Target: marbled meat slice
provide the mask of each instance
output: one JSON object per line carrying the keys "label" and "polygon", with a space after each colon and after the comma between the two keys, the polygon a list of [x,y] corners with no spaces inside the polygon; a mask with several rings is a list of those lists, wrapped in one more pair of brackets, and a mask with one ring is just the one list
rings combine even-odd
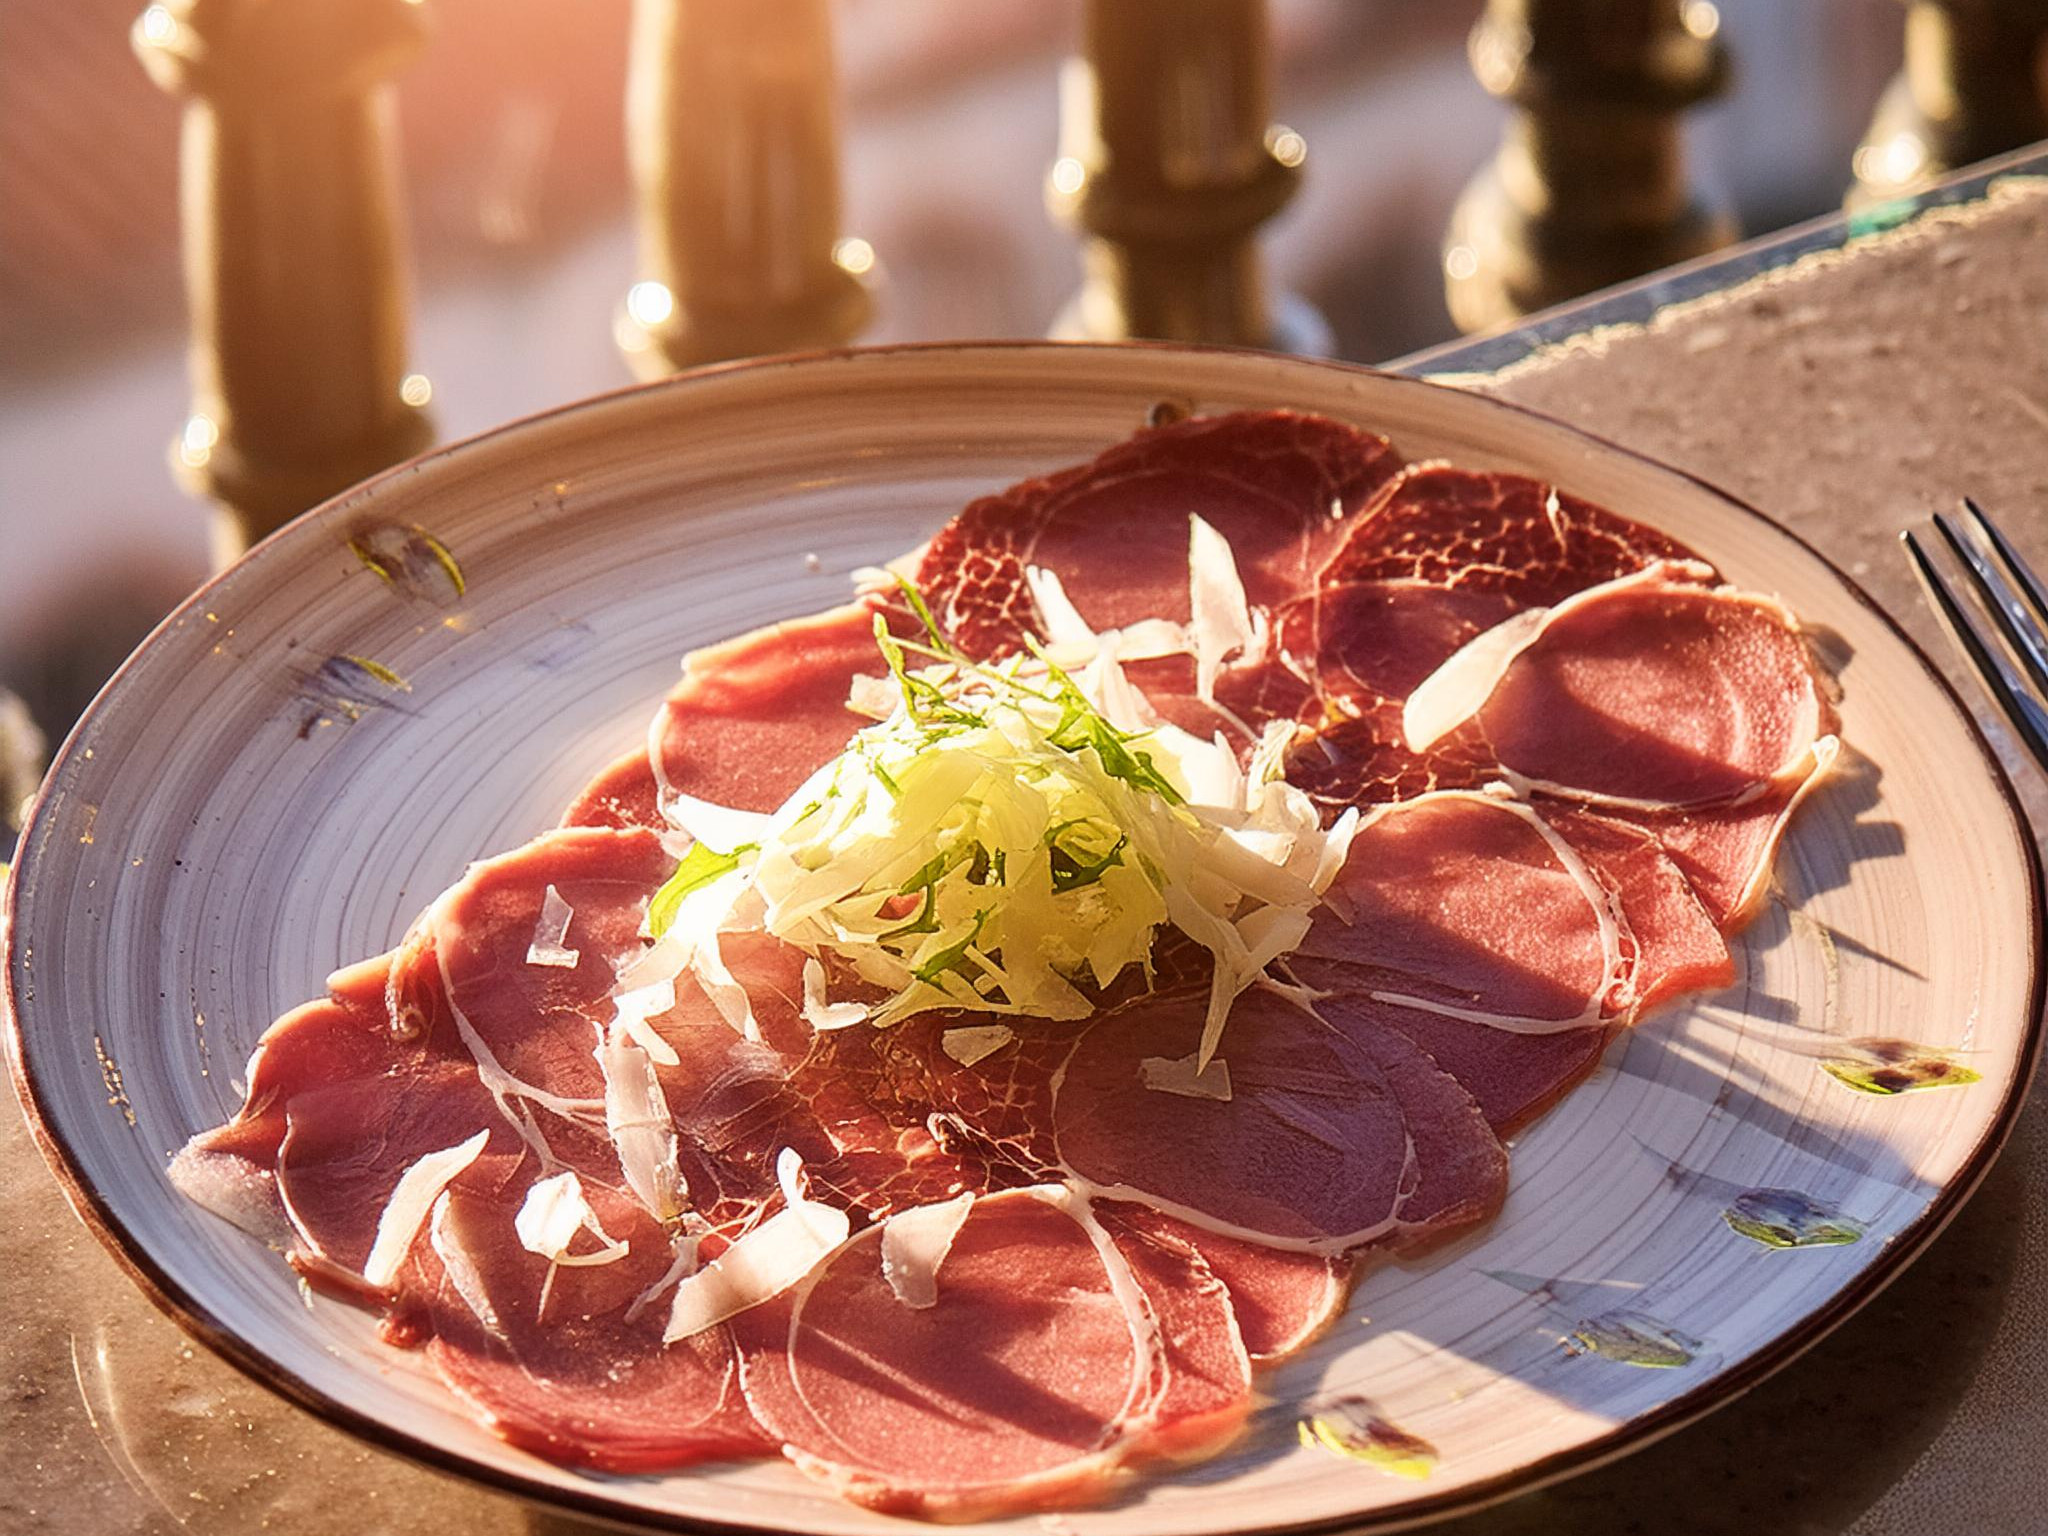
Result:
{"label": "marbled meat slice", "polygon": [[1402,1240],[1475,1219],[1496,1207],[1505,1182],[1505,1158],[1476,1104],[1419,1050],[1397,1057],[1268,992],[1253,990],[1238,998],[1216,1057],[1198,1077],[1191,1070],[1202,1032],[1205,998],[1201,993],[1149,998],[1100,1017],[1087,1029],[1057,1077],[1051,1118],[1063,1169],[1101,1196],[1150,1205],[1202,1229],[1266,1245],[1325,1255],[1350,1254],[1379,1239]]}
{"label": "marbled meat slice", "polygon": [[1385,438],[1324,418],[1270,410],[1194,418],[1140,432],[1083,466],[1016,485],[970,504],[929,543],[914,576],[953,641],[975,656],[1001,655],[1045,628],[1023,574],[1033,564],[1056,573],[1079,614],[1099,631],[1154,618],[1183,621],[1189,617],[1189,515],[1200,515],[1230,542],[1250,604],[1275,608],[1308,586],[1354,515],[1400,466]]}
{"label": "marbled meat slice", "polygon": [[[564,825],[663,828],[659,799],[664,788],[742,810],[773,812],[809,775],[839,753],[855,731],[868,722],[846,708],[853,678],[886,671],[874,641],[872,604],[857,602],[803,619],[768,626],[686,656],[683,679],[665,700],[649,731],[649,743],[616,761],[581,793],[564,816]],[[650,753],[661,756],[658,774]]]}
{"label": "marbled meat slice", "polygon": [[1058,1191],[1016,1190],[977,1199],[937,1271],[934,1305],[916,1309],[899,1300],[881,1269],[882,1227],[858,1232],[787,1295],[735,1320],[743,1351],[742,1379],[751,1409],[795,1464],[855,1502],[890,1513],[960,1521],[1096,1498],[1125,1457],[1142,1448],[1155,1423],[1161,1386],[1159,1330],[1126,1261],[1076,1197]]}
{"label": "marbled meat slice", "polygon": [[1553,606],[1573,593],[1636,570],[1660,559],[1692,558],[1689,549],[1666,536],[1525,475],[1465,469],[1438,461],[1408,466],[1353,525],[1318,574],[1317,585],[1326,588],[1341,583],[1413,583],[1467,595],[1496,594],[1510,610]]}
{"label": "marbled meat slice", "polygon": [[1424,749],[1410,748],[1402,733],[1402,703],[1441,663],[1515,613],[1556,604],[1576,592],[1688,552],[1677,542],[1528,477],[1428,462],[1403,469],[1352,524],[1312,585],[1276,615],[1274,657],[1265,666],[1226,673],[1217,693],[1231,708],[1277,717],[1290,712],[1315,734],[1292,755],[1288,777],[1332,810],[1410,798],[1437,790],[1478,787],[1497,767],[1475,732],[1455,734]]}

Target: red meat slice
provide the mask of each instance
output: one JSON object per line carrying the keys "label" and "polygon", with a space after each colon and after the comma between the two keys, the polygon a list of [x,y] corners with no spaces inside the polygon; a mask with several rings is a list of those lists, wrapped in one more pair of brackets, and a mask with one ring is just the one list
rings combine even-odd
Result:
{"label": "red meat slice", "polygon": [[1813,760],[1803,777],[1779,779],[1753,799],[1737,805],[1656,810],[1637,807],[1614,808],[1609,815],[1636,825],[1656,839],[1684,875],[1704,906],[1728,933],[1742,926],[1766,895],[1776,850],[1799,804],[1832,770],[1841,750],[1831,737],[1817,742]]}
{"label": "red meat slice", "polygon": [[[1529,815],[1489,796],[1455,795],[1422,799],[1385,812],[1361,832],[1333,892],[1339,907],[1320,919],[1291,964],[1298,979],[1333,996],[1318,1006],[1331,1021],[1361,1036],[1395,1031],[1413,1041],[1468,1091],[1502,1134],[1530,1121],[1596,1065],[1613,1028],[1677,993],[1721,986],[1733,979],[1733,964],[1716,919],[1654,837],[1628,823],[1558,804],[1543,808],[1544,824],[1567,848],[1547,840]],[[1525,1022],[1580,1017],[1582,1026],[1549,1031],[1498,1027],[1486,1017]],[[1591,888],[1564,866],[1566,852],[1577,859]],[[1602,904],[1613,935],[1603,934]]]}
{"label": "red meat slice", "polygon": [[1207,1231],[1312,1253],[1346,1254],[1380,1238],[1403,1238],[1472,1219],[1498,1205],[1506,1172],[1498,1144],[1470,1097],[1418,1051],[1397,1054],[1380,1040],[1362,1041],[1270,993],[1252,991],[1237,1000],[1218,1055],[1227,1070],[1228,1099],[1164,1091],[1148,1084],[1148,1064],[1184,1060],[1200,1045],[1206,998],[1200,994],[1148,999],[1101,1017],[1086,1031],[1056,1081],[1052,1123],[1064,1168],[1103,1195],[1151,1205]]}
{"label": "red meat slice", "polygon": [[1213,1452],[1242,1430],[1251,1408],[1251,1358],[1239,1325],[1235,1297],[1212,1268],[1187,1226],[1146,1208],[1104,1202],[1094,1210],[1128,1264],[1146,1299],[1159,1340],[1158,1379],[1152,1391],[1151,1425],[1143,1445],[1147,1455],[1184,1456]]}
{"label": "red meat slice", "polygon": [[1476,471],[1438,462],[1406,467],[1347,534],[1317,575],[1319,587],[1345,582],[1410,582],[1471,596],[1492,593],[1514,610],[1555,605],[1572,593],[1634,571],[1658,559],[1690,558],[1690,551],[1668,537],[1531,478],[1513,473]]}
{"label": "red meat slice", "polygon": [[1109,1238],[1061,1204],[1021,1189],[978,1199],[937,1272],[935,1305],[915,1309],[899,1301],[881,1271],[879,1226],[855,1235],[787,1296],[742,1315],[743,1383],[751,1409],[795,1464],[851,1500],[890,1513],[960,1521],[1090,1499],[1151,1428],[1159,1389],[1157,1329]]}
{"label": "red meat slice", "polygon": [[556,1462],[623,1474],[656,1471],[699,1460],[773,1454],[776,1445],[755,1422],[739,1385],[739,1357],[730,1329],[721,1326],[666,1346],[661,1342],[668,1309],[659,1284],[672,1262],[668,1235],[633,1200],[601,1185],[585,1184],[585,1193],[607,1234],[631,1245],[625,1258],[603,1266],[555,1268],[519,1245],[513,1225],[524,1187],[484,1197],[453,1188],[429,1238],[443,1267],[432,1301],[430,1358],[446,1382],[503,1438]]}
{"label": "red meat slice", "polygon": [[1637,825],[1577,807],[1551,803],[1539,807],[1547,824],[1562,835],[1617,904],[1625,982],[1609,1002],[1631,1024],[1663,1001],[1681,994],[1724,987],[1735,979],[1735,968],[1720,921],[1725,914],[1708,901],[1671,852],[1671,839]]}
{"label": "red meat slice", "polygon": [[1218,695],[1235,708],[1281,712],[1291,698],[1294,716],[1317,733],[1290,760],[1289,778],[1331,809],[1406,799],[1437,790],[1475,787],[1494,775],[1496,760],[1476,732],[1460,733],[1419,751],[1404,742],[1400,706],[1420,683],[1463,646],[1520,610],[1554,605],[1574,593],[1688,552],[1674,541],[1527,477],[1424,463],[1404,469],[1350,527],[1313,588],[1299,595],[1281,614],[1278,648],[1291,668],[1269,667],[1249,677],[1228,676]]}
{"label": "red meat slice", "polygon": [[1269,1247],[1208,1232],[1155,1212],[1153,1221],[1193,1247],[1228,1291],[1244,1347],[1255,1366],[1293,1354],[1317,1335],[1343,1308],[1354,1268],[1349,1261]]}
{"label": "red meat slice", "polygon": [[1098,631],[1153,617],[1185,622],[1189,615],[1189,515],[1198,514],[1230,542],[1251,605],[1276,607],[1307,587],[1353,515],[1398,468],[1399,460],[1385,439],[1327,419],[1287,412],[1248,412],[1188,420],[1140,432],[1083,466],[1017,485],[968,505],[925,549],[915,577],[943,628],[973,656],[993,656],[1018,648],[1025,634],[1044,632],[1023,573],[1032,564],[1056,573],[1079,613]]}
{"label": "red meat slice", "polygon": [[1444,794],[1389,807],[1361,829],[1318,917],[1297,952],[1298,959],[1345,961],[1378,990],[1442,1011],[1475,1014],[1535,1033],[1599,1021],[1620,979],[1619,926],[1602,893],[1566,843],[1521,803],[1480,794]]}
{"label": "red meat slice", "polygon": [[[660,744],[664,777],[670,789],[719,804],[763,813],[775,810],[814,771],[836,755],[865,720],[845,707],[853,678],[886,670],[874,643],[872,605],[862,602],[765,628],[689,655],[683,680],[665,701],[649,736]],[[662,828],[658,786],[645,746],[623,756],[580,794],[564,816],[564,825]]]}
{"label": "red meat slice", "polygon": [[1476,721],[1504,766],[1547,789],[1578,797],[1677,806],[1721,805],[1746,799],[1780,778],[1804,779],[1816,740],[1834,724],[1803,637],[1790,614],[1770,600],[1652,574],[1588,592],[1551,612],[1534,640],[1515,655],[1477,710]]}
{"label": "red meat slice", "polygon": [[[1836,760],[1835,711],[1796,620],[1773,600],[1706,584],[1705,567],[1660,565],[1577,595],[1531,624],[1529,616],[1512,621],[1453,661],[1412,703],[1408,724],[1422,735],[1455,722],[1451,740],[1468,753],[1473,742],[1538,794],[1581,800],[1656,835],[1724,925],[1741,919],[1761,893],[1771,858],[1793,808]],[[1407,745],[1433,754],[1440,748],[1418,738]]]}

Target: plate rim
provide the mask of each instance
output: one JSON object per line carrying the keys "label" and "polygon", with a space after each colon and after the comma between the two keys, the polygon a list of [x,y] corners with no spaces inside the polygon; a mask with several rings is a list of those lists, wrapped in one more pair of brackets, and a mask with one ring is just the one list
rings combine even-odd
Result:
{"label": "plate rim", "polygon": [[59,776],[143,653],[204,605],[208,595],[261,551],[347,517],[357,504],[429,463],[471,453],[506,437],[636,399],[738,374],[825,368],[886,356],[1152,352],[1172,356],[1228,356],[1436,391],[1523,417],[1653,470],[1673,475],[1789,539],[1814,559],[1906,652],[1952,707],[2013,824],[2026,875],[2027,1007],[2016,1070],[1997,1109],[1959,1167],[1873,1261],[1833,1296],[1746,1358],[1667,1401],[1568,1447],[1489,1477],[1377,1510],[1248,1528],[1242,1536],[1310,1536],[1397,1531],[1468,1513],[1621,1459],[1733,1402],[1808,1352],[1911,1267],[1974,1194],[2009,1139],[2040,1068],[2048,1002],[2048,883],[2039,842],[2008,773],[1961,694],[1915,639],[1849,575],[1805,537],[1707,478],[1542,411],[1492,395],[1341,360],[1300,357],[1240,347],[1155,341],[1065,342],[1020,339],[965,342],[939,341],[820,349],[716,363],[537,410],[413,456],[341,491],[270,534],[227,568],[213,574],[159,622],[102,685],[58,748],[23,820],[19,848],[0,894],[0,1015],[11,1082],[37,1149],[73,1212],[159,1312],[258,1385],[375,1448],[537,1505],[632,1528],[718,1536],[781,1528],[713,1515],[656,1510],[588,1488],[571,1488],[470,1458],[340,1401],[241,1339],[207,1304],[175,1281],[133,1236],[76,1163],[30,1072],[14,963],[19,884]]}

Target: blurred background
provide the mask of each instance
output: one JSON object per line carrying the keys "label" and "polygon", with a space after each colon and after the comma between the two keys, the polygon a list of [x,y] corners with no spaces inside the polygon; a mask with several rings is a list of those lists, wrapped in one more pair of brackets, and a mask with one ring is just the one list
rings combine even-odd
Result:
{"label": "blurred background", "polygon": [[[206,512],[171,482],[167,449],[189,406],[176,196],[179,104],[149,80],[129,44],[138,0],[0,0],[0,350],[0,677],[55,743],[120,658],[208,571]],[[630,8],[626,0],[431,0],[426,49],[396,77],[413,306],[410,358],[444,441],[631,380],[614,338],[615,311],[637,269],[622,109]],[[1048,216],[1043,186],[1058,147],[1059,65],[1077,46],[1078,0],[837,0],[845,232],[873,245],[879,306],[863,341],[1042,336],[1076,286],[1078,236]],[[1461,188],[1498,147],[1507,109],[1478,85],[1464,45],[1479,6],[1399,0],[1272,0],[1272,114],[1304,135],[1310,153],[1300,193],[1263,232],[1271,279],[1319,308],[1342,358],[1385,361],[1455,335],[1444,301],[1442,237]],[[1737,67],[1728,92],[1686,117],[1694,177],[1730,203],[1746,235],[1839,208],[1856,144],[1900,59],[1902,9],[1888,0],[1721,0],[1687,21],[1717,22]]]}

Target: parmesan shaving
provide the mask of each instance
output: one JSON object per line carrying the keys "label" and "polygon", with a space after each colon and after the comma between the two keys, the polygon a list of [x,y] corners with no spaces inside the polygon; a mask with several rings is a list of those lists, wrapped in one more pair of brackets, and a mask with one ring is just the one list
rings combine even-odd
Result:
{"label": "parmesan shaving", "polygon": [[[575,1171],[565,1171],[532,1184],[514,1221],[515,1232],[522,1247],[549,1260],[551,1265],[575,1267],[607,1265],[628,1255],[629,1242],[614,1239],[607,1234],[583,1192],[580,1180]],[[571,1252],[572,1243],[585,1232],[601,1245],[595,1250],[579,1254]]]}
{"label": "parmesan shaving", "polygon": [[851,712],[875,720],[885,719],[893,711],[899,696],[893,681],[889,677],[862,673],[852,678],[846,703]]}
{"label": "parmesan shaving", "polygon": [[680,1280],[694,1273],[698,1267],[698,1250],[700,1239],[696,1234],[678,1234],[673,1239],[672,1262],[664,1274],[634,1298],[623,1314],[623,1320],[629,1324]]}
{"label": "parmesan shaving", "polygon": [[608,1034],[595,1052],[605,1083],[605,1126],[619,1159],[626,1186],[646,1210],[659,1221],[673,1221],[688,1204],[688,1187],[679,1165],[676,1128],[650,1054],[621,1031]]}
{"label": "parmesan shaving", "polygon": [[1264,649],[1264,625],[1252,615],[1231,548],[1222,535],[1200,516],[1190,516],[1190,631],[1196,663],[1197,696],[1214,706],[1214,684],[1226,661],[1234,654],[1248,662],[1258,659]]}
{"label": "parmesan shaving", "polygon": [[565,943],[574,910],[553,883],[545,886],[543,903],[526,956],[528,965],[574,969],[580,959],[580,950]]}
{"label": "parmesan shaving", "polygon": [[1057,574],[1051,570],[1029,565],[1025,571],[1026,583],[1041,617],[1043,638],[1055,651],[1078,650],[1083,660],[1094,652],[1098,637],[1069,599]]}
{"label": "parmesan shaving", "polygon": [[897,1300],[906,1306],[921,1310],[936,1305],[938,1271],[971,1211],[976,1196],[969,1190],[947,1201],[900,1211],[883,1223],[881,1246],[882,1272]]}
{"label": "parmesan shaving", "polygon": [[1230,1102],[1233,1096],[1227,1061],[1220,1057],[1213,1058],[1205,1065],[1199,1065],[1195,1055],[1182,1058],[1144,1058],[1140,1065],[1141,1080],[1145,1088],[1184,1097]]}
{"label": "parmesan shaving", "polygon": [[941,1048],[947,1056],[964,1066],[973,1066],[1011,1042],[1015,1037],[1015,1031],[1007,1025],[964,1026],[946,1030],[940,1037]]}
{"label": "parmesan shaving", "polygon": [[864,1005],[852,1002],[830,1003],[826,996],[826,979],[823,967],[815,958],[807,958],[803,967],[803,1017],[816,1030],[822,1032],[848,1027],[866,1021],[869,1011]]}
{"label": "parmesan shaving", "polygon": [[716,1258],[678,1282],[663,1340],[668,1343],[708,1330],[797,1284],[848,1237],[851,1223],[845,1212],[803,1196],[797,1187],[802,1161],[792,1149],[784,1148],[778,1159],[778,1175],[784,1190],[786,1207],[742,1236]]}
{"label": "parmesan shaving", "polygon": [[672,1046],[653,1027],[650,1020],[676,1009],[674,978],[665,978],[637,989],[617,994],[614,998],[614,1029],[625,1033],[660,1066],[677,1066],[680,1059]]}
{"label": "parmesan shaving", "polygon": [[488,1332],[499,1337],[505,1336],[502,1322],[490,1298],[476,1259],[458,1232],[452,1192],[444,1191],[433,1204],[429,1229],[429,1242],[442,1262],[445,1275],[459,1297]]}
{"label": "parmesan shaving", "polygon": [[421,1156],[401,1174],[379,1217],[373,1243],[362,1272],[365,1280],[374,1287],[387,1288],[394,1282],[432,1208],[447,1186],[481,1156],[490,1133],[480,1130],[463,1143]]}

